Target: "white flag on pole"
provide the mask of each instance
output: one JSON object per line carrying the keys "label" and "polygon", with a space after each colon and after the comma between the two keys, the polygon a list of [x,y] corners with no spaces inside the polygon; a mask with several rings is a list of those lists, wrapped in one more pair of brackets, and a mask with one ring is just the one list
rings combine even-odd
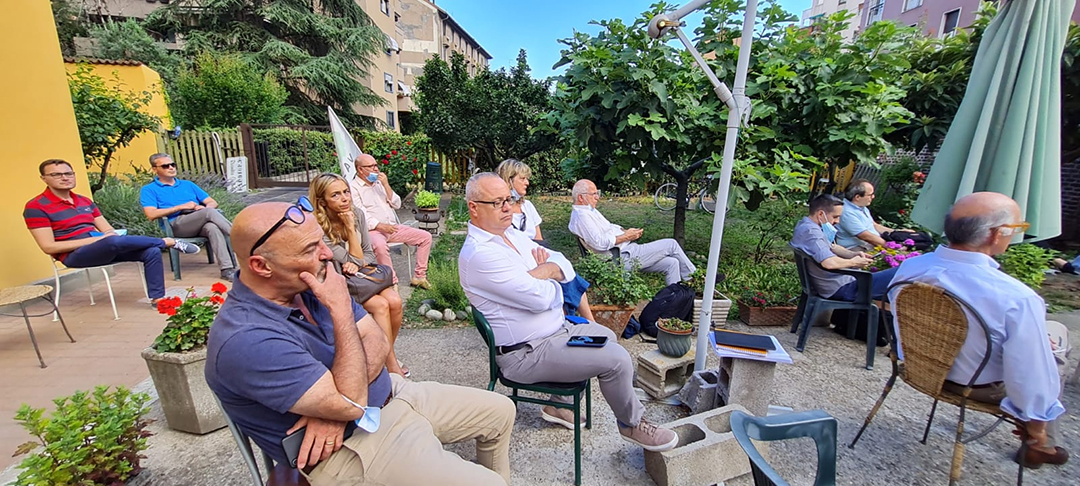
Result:
{"label": "white flag on pole", "polygon": [[354,161],[362,152],[357,144],[336,115],[333,109],[328,106],[328,112],[331,129],[337,155],[341,169],[341,174],[346,180],[351,182],[356,175],[356,171]]}

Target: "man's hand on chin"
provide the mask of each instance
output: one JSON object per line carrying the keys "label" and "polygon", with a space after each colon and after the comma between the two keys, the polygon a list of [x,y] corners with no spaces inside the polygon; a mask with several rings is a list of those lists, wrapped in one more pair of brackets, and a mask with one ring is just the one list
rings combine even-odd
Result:
{"label": "man's hand on chin", "polygon": [[301,428],[306,427],[297,462],[297,469],[303,469],[308,466],[313,466],[329,458],[331,454],[340,449],[343,442],[346,423],[306,416],[302,416],[287,432],[287,435]]}

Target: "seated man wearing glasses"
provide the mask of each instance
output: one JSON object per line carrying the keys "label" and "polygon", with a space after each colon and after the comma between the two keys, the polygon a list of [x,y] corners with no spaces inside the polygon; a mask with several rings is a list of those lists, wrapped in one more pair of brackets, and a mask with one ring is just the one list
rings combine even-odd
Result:
{"label": "seated man wearing glasses", "polygon": [[667,286],[688,279],[696,269],[676,240],[668,238],[642,244],[634,242],[642,236],[643,230],[639,228],[624,229],[620,226],[609,222],[596,208],[601,196],[594,183],[586,178],[576,182],[572,189],[573,205],[569,223],[569,231],[579,237],[587,248],[596,253],[609,254],[612,248],[619,247],[621,254],[621,260],[627,269],[632,269],[636,262],[642,271],[664,273]]}
{"label": "seated man wearing glasses", "polygon": [[[487,318],[493,334],[498,364],[505,378],[522,383],[556,382],[571,383],[597,377],[604,397],[613,410],[622,438],[651,452],[673,449],[679,440],[673,431],[656,426],[643,418],[644,408],[633,390],[634,365],[629,353],[617,343],[615,334],[604,326],[594,323],[570,324],[563,311],[562,284],[576,277],[573,268],[563,255],[543,248],[522,232],[511,229],[512,218],[510,188],[497,174],[486,172],[472,176],[465,187],[470,220],[467,237],[459,256],[459,280],[471,304]],[[576,426],[573,411],[544,406],[541,415],[543,420],[572,429]],[[607,344],[599,348],[567,346],[571,336],[602,336],[607,338]],[[552,396],[553,400],[571,402],[569,397]]]}
{"label": "seated man wearing glasses", "polygon": [[[1003,253],[1014,238],[1027,230],[1028,223],[1020,221],[1021,213],[1017,203],[1005,195],[980,191],[957,200],[943,223],[949,246],[939,246],[935,252],[903,262],[893,279],[894,283],[911,281],[929,284],[945,289],[975,308],[988,326],[991,358],[975,383],[969,398],[984,402],[999,403],[1002,410],[1024,422],[1029,444],[1025,458],[1025,466],[1038,467],[1045,463],[1059,465],[1067,462],[1069,454],[1064,448],[1055,446],[1057,420],[1065,411],[1058,397],[1061,390],[1059,375],[1047,336],[1045,302],[1031,288],[1001,271],[993,256]],[[976,372],[986,353],[986,338],[979,323],[969,314],[967,338],[948,375],[943,389],[960,395]]]}
{"label": "seated man wearing glasses", "polygon": [[[352,300],[344,277],[333,268],[333,253],[323,240],[323,232],[306,197],[301,197],[297,204],[265,203],[249,206],[235,218],[233,238],[241,270],[211,328],[207,343],[206,380],[234,422],[277,462],[287,461],[282,439],[305,427],[296,465],[313,485],[379,484],[392,485],[505,485],[510,477],[508,450],[516,408],[508,398],[485,390],[427,382],[412,382],[384,368],[389,350],[388,338],[361,306]],[[476,464],[443,450],[443,443],[476,440]]]}
{"label": "seated man wearing glasses", "polygon": [[58,159],[49,159],[39,164],[39,172],[47,187],[44,192],[27,202],[24,211],[25,223],[41,250],[71,268],[95,267],[120,262],[143,262],[148,295],[152,304],[165,295],[165,289],[161,250],[172,246],[184,253],[198,253],[200,247],[170,238],[119,235],[102,215],[95,203],[88,198],[72,192],[76,185],[75,173],[68,162]]}
{"label": "seated man wearing glasses", "polygon": [[140,201],[147,218],[152,221],[161,218],[166,217],[174,235],[179,238],[201,236],[208,239],[220,266],[222,279],[232,282],[235,271],[230,249],[225,240],[230,234],[232,225],[224,215],[217,209],[218,203],[195,183],[177,178],[177,165],[167,153],[156,153],[149,158],[152,171],[156,174],[155,179],[141,188]]}

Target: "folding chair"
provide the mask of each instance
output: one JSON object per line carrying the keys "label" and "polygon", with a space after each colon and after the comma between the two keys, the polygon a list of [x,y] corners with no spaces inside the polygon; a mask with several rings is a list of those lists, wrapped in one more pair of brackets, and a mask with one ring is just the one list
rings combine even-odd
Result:
{"label": "folding chair", "polygon": [[[77,268],[63,267],[65,269],[75,270],[75,272],[84,271],[87,279],[88,290],[90,293],[90,305],[96,305],[93,293],[90,271],[100,269],[103,274],[114,316],[114,320],[119,320],[119,318],[111,285],[108,269],[116,264],[111,264],[102,266]],[[54,300],[55,304],[58,308],[61,292],[61,285],[60,272],[62,263],[54,258],[51,258],[53,264],[55,293]],[[146,285],[144,269],[141,262],[134,262],[139,270],[140,278],[144,291],[144,296],[148,298],[148,291]],[[58,310],[52,314],[54,323],[59,319]]]}
{"label": "folding chair", "polygon": [[[575,424],[580,424],[580,398],[583,391],[586,398],[586,421],[585,428],[591,429],[591,380],[569,383],[560,383],[546,382],[527,384],[519,383],[503,377],[496,361],[496,347],[490,325],[484,316],[474,307],[472,313],[476,327],[488,347],[489,367],[489,382],[487,389],[494,392],[496,381],[511,389],[513,393],[508,397],[516,403],[521,402],[531,403],[573,410]],[[574,428],[575,485],[581,485],[581,429],[580,425]],[[523,390],[543,394],[573,397],[573,403],[569,404],[552,400],[529,397],[519,395],[519,390]]]}

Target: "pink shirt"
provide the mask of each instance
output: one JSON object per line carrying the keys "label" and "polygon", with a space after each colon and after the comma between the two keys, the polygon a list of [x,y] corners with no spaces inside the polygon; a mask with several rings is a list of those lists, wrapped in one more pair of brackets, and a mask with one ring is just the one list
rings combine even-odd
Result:
{"label": "pink shirt", "polygon": [[379,223],[386,223],[392,225],[399,224],[395,210],[401,207],[401,198],[391,190],[389,198],[386,191],[381,183],[369,183],[358,176],[349,183],[354,206],[364,211],[369,230],[374,230]]}

